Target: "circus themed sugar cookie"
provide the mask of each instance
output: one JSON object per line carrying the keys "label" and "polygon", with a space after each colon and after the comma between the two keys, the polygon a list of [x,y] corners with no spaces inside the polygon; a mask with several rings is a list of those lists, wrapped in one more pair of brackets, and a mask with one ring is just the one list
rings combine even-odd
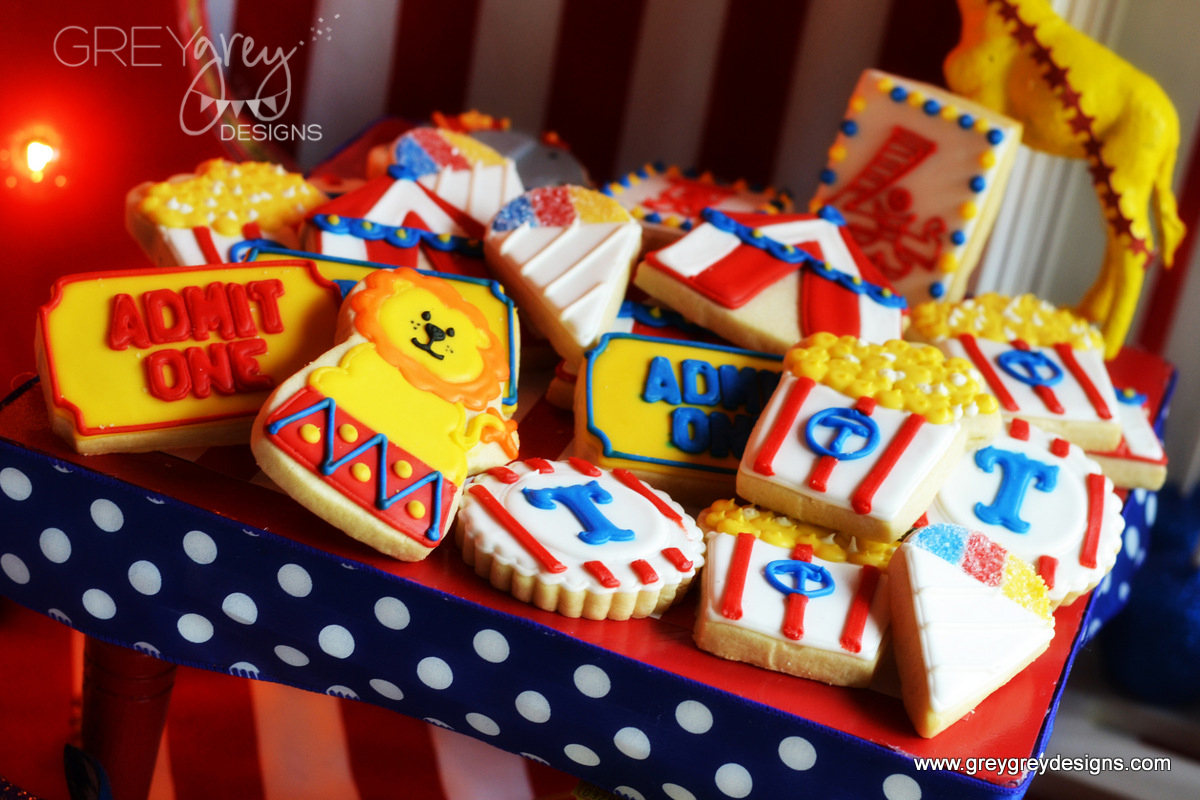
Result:
{"label": "circus themed sugar cookie", "polygon": [[920,736],[933,737],[954,723],[1044,652],[1054,635],[1054,619],[1044,584],[1030,565],[981,534],[956,525],[938,524],[917,529],[902,542],[889,567],[893,638],[905,707]]}
{"label": "circus themed sugar cookie", "polygon": [[869,69],[859,79],[829,156],[812,206],[833,205],[845,216],[850,234],[898,292],[914,304],[934,299],[960,300],[989,235],[1018,152],[1023,127],[1014,120],[942,89]]}
{"label": "circus themed sugar cookie", "polygon": [[642,617],[663,611],[683,594],[704,562],[702,533],[680,505],[625,470],[605,471],[582,459],[572,458],[565,462],[530,459],[489,470],[468,483],[455,534],[467,563],[496,587],[538,607],[570,617],[617,620]]}
{"label": "circus themed sugar cookie", "polygon": [[957,303],[924,303],[913,310],[910,336],[937,345],[950,356],[968,359],[981,372],[1005,419],[1021,417],[1088,450],[1112,450],[1122,439],[1117,400],[1104,360],[1104,343],[1099,331],[1074,313],[1056,307],[1030,294],[1012,297],[991,293]]}
{"label": "circus themed sugar cookie", "polygon": [[1006,433],[965,457],[941,489],[928,512],[929,521],[953,522],[980,532],[1033,566],[1044,581],[1053,604],[1069,603],[1098,584],[1114,565],[1122,540],[1125,523],[1121,514],[1122,502],[1096,462],[1087,457],[1081,449],[1018,418],[1009,422]]}
{"label": "circus themed sugar cookie", "polygon": [[647,254],[634,276],[636,286],[699,325],[740,346],[766,352],[783,353],[803,337],[820,331],[854,336],[878,343],[902,336],[907,301],[895,292],[851,237],[839,214],[831,208],[818,214],[734,214],[707,208],[700,214],[704,222],[670,246]]}
{"label": "circus themed sugar cookie", "polygon": [[1117,448],[1108,451],[1088,452],[1088,456],[1100,465],[1105,475],[1109,477],[1118,488],[1138,488],[1156,491],[1161,488],[1165,482],[1168,461],[1161,439],[1149,419],[1146,405],[1148,400],[1147,396],[1130,387],[1122,388],[1115,387],[1117,399],[1117,412],[1122,428],[1122,439]]}
{"label": "circus themed sugar cookie", "polygon": [[813,555],[813,546],[802,543],[791,548],[773,545],[746,531],[735,535],[715,533],[709,535],[702,596],[694,635],[699,648],[727,658],[836,685],[865,686],[870,682],[886,642],[889,617],[888,578],[875,566],[827,561]]}
{"label": "circus themed sugar cookie", "polygon": [[508,371],[507,355],[485,317],[447,282],[406,269],[372,271],[347,298],[339,325],[343,341],[282,384],[269,398],[255,422],[251,446],[262,470],[300,503],[356,539],[400,560],[420,560],[444,538],[469,472],[509,460],[517,454],[516,423],[503,418],[498,409]]}
{"label": "circus themed sugar cookie", "polygon": [[230,248],[241,241],[267,238],[290,247],[297,244],[297,228],[307,212],[327,199],[300,174],[288,172],[278,165],[264,162],[235,163],[219,159],[202,162],[194,174],[178,175],[161,182],[139,184],[127,194],[125,210],[126,227],[147,255],[159,266],[194,266],[231,262]]}
{"label": "circus themed sugar cookie", "polygon": [[978,383],[969,362],[947,358],[936,348],[897,341],[875,346],[850,337],[817,334],[803,341],[785,357],[783,378],[749,438],[737,473],[737,493],[753,502],[799,519],[876,541],[895,541],[920,517],[967,448],[988,441],[1001,426],[995,399]]}
{"label": "circus themed sugar cookie", "polygon": [[486,261],[536,328],[549,340],[560,357],[576,364],[613,324],[624,297],[632,262],[640,248],[641,230],[635,220],[616,201],[596,191],[576,186],[535,188],[507,204],[490,223],[484,243]]}

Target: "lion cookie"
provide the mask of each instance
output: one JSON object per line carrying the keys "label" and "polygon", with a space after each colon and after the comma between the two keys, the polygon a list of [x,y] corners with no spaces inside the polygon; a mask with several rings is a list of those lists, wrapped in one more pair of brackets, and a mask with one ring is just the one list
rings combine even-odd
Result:
{"label": "lion cookie", "polygon": [[251,445],[262,470],[300,503],[356,539],[400,560],[420,560],[442,540],[457,506],[461,488],[471,471],[501,463],[517,455],[516,423],[504,419],[498,409],[509,370],[505,351],[481,312],[462,298],[448,282],[406,269],[372,271],[347,298],[339,322],[342,342],[282,384],[268,399],[255,422]]}
{"label": "lion cookie", "polygon": [[1054,635],[1054,619],[1044,583],[1027,563],[982,535],[955,525],[940,524],[919,528],[904,540],[889,565],[893,638],[905,707],[920,736],[933,737],[954,723],[1044,652]]}
{"label": "lion cookie", "polygon": [[737,472],[737,492],[750,501],[799,519],[876,541],[895,541],[919,518],[968,447],[984,443],[1000,431],[995,399],[978,383],[969,362],[946,358],[937,348],[895,340],[882,345],[864,343],[855,338],[818,334],[803,341],[785,357],[783,378],[751,432]]}
{"label": "lion cookie", "polygon": [[574,456],[566,462],[531,459],[492,469],[468,484],[455,533],[467,563],[496,587],[538,607],[570,617],[622,620],[662,612],[685,593],[693,577],[704,563],[702,534],[690,516],[666,494],[650,487],[626,470],[604,470]]}
{"label": "lion cookie", "polygon": [[924,303],[913,310],[909,337],[934,344],[951,356],[968,359],[983,376],[1005,419],[1019,416],[1088,450],[1104,451],[1116,448],[1122,439],[1117,399],[1105,364],[1103,339],[1099,331],[1079,316],[1028,294],[1013,298],[991,292],[956,304]]}

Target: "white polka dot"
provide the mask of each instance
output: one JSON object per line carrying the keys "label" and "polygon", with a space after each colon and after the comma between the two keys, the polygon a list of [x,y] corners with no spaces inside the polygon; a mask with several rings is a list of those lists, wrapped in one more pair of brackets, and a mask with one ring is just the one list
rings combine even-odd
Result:
{"label": "white polka dot", "polygon": [[211,564],[217,558],[217,546],[214,540],[207,534],[201,531],[193,530],[186,534],[183,539],[183,547],[185,552],[191,560],[201,565]]}
{"label": "white polka dot", "polygon": [[128,572],[128,579],[135,590],[144,595],[156,595],[161,589],[162,582],[160,570],[150,561],[140,560],[131,565]]}
{"label": "white polka dot", "polygon": [[695,734],[702,734],[710,730],[713,724],[712,714],[706,706],[698,701],[690,700],[681,703],[677,706],[675,714],[677,723],[687,732]]}
{"label": "white polka dot", "polygon": [[384,697],[396,701],[403,700],[404,695],[401,689],[395,684],[386,680],[377,678],[369,680],[369,685],[378,693]]}
{"label": "white polka dot", "polygon": [[107,620],[115,616],[116,610],[115,601],[105,592],[98,589],[88,589],[83,595],[82,600],[85,610],[95,618]]}
{"label": "white polka dot", "polygon": [[582,665],[574,672],[574,682],[578,690],[586,696],[599,699],[605,697],[611,689],[611,683],[607,674],[599,667],[592,665]]}
{"label": "white polka dot", "polygon": [[162,656],[160,650],[155,646],[147,642],[138,642],[133,645],[133,649],[139,652],[156,657]]}
{"label": "white polka dot", "polygon": [[222,610],[231,619],[242,624],[249,625],[253,624],[257,621],[258,611],[256,603],[247,595],[243,593],[230,593],[222,603]]}
{"label": "white polka dot", "polygon": [[1101,595],[1107,593],[1111,587],[1111,573],[1107,573],[1097,588],[1097,595]]}
{"label": "white polka dot", "polygon": [[1126,602],[1130,593],[1130,585],[1126,582],[1122,581],[1118,588],[1118,597],[1121,602]]}
{"label": "white polka dot", "polygon": [[30,574],[27,565],[17,556],[11,553],[7,553],[0,557],[0,568],[9,579],[18,584],[27,584],[30,580]]}
{"label": "white polka dot", "polygon": [[56,528],[46,528],[39,537],[39,546],[44,556],[53,563],[58,564],[65,563],[70,557],[72,549],[70,541],[66,534],[61,530]]}
{"label": "white polka dot", "polygon": [[752,789],[753,783],[750,773],[741,765],[734,763],[729,763],[720,767],[715,774],[715,781],[718,789],[727,796],[733,798],[743,798],[749,795]]}
{"label": "white polka dot", "polygon": [[614,744],[621,753],[633,759],[644,760],[650,755],[651,746],[648,737],[639,729],[632,727],[625,727],[618,731],[614,738]]}
{"label": "white polka dot", "polygon": [[535,691],[530,690],[523,692],[516,698],[515,705],[519,714],[530,722],[543,723],[549,720],[551,711],[548,701],[543,695]]}
{"label": "white polka dot", "polygon": [[259,675],[259,670],[254,664],[244,661],[240,661],[233,664],[229,667],[229,673],[236,676],[246,678],[257,678]]}
{"label": "white polka dot", "polygon": [[1147,501],[1149,494],[1145,488],[1135,488],[1133,492],[1134,501],[1139,505],[1143,505],[1144,506]]}
{"label": "white polka dot", "polygon": [[377,620],[386,627],[393,630],[401,630],[407,627],[410,622],[410,614],[405,604],[397,598],[391,597],[384,597],[376,602],[374,609]]}
{"label": "white polka dot", "polygon": [[804,738],[797,736],[791,736],[781,742],[779,748],[779,755],[784,764],[793,770],[804,771],[813,767],[817,759],[815,748]]}
{"label": "white polka dot", "polygon": [[1154,526],[1157,515],[1157,508],[1158,502],[1157,493],[1148,493],[1146,497],[1144,509],[1144,514],[1146,525],[1151,528]]}
{"label": "white polka dot", "polygon": [[309,658],[303,653],[297,649],[286,645],[279,645],[274,648],[275,655],[282,661],[290,666],[299,667],[306,666],[309,662]]}
{"label": "white polka dot", "polygon": [[914,779],[908,776],[900,774],[893,774],[884,781],[882,787],[884,795],[887,800],[919,800],[922,795],[920,787]]}
{"label": "white polka dot", "polygon": [[1138,554],[1134,562],[1140,567],[1147,557],[1147,550],[1143,549]]}
{"label": "white polka dot", "polygon": [[488,736],[494,736],[499,735],[500,729],[496,722],[490,718],[482,714],[472,712],[467,714],[465,718],[467,722],[472,728],[481,733]]}
{"label": "white polka dot", "polygon": [[46,612],[49,617],[61,623],[69,626],[73,626],[71,619],[64,613],[60,609],[52,608]]}
{"label": "white polka dot", "polygon": [[672,800],[696,800],[695,795],[683,787],[673,783],[665,783],[662,787],[664,793]]}
{"label": "white polka dot", "polygon": [[629,800],[645,800],[644,794],[628,786],[617,786],[614,790],[619,796],[629,798]]}
{"label": "white polka dot", "polygon": [[510,649],[507,640],[500,632],[489,629],[478,631],[473,640],[473,645],[476,652],[482,659],[491,663],[502,663],[509,657]]}
{"label": "white polka dot", "polygon": [[95,525],[103,531],[108,532],[115,532],[121,529],[124,523],[123,513],[115,503],[106,499],[98,499],[91,504],[90,511],[91,517]]}
{"label": "white polka dot", "polygon": [[180,617],[177,624],[177,628],[181,636],[188,641],[199,644],[206,642],[212,638],[214,631],[212,623],[201,614],[189,613]]}
{"label": "white polka dot", "polygon": [[581,765],[590,767],[597,766],[600,762],[599,756],[589,748],[580,744],[570,744],[564,747],[564,752],[569,759],[574,762]]}
{"label": "white polka dot", "polygon": [[442,659],[435,657],[427,657],[418,662],[417,673],[419,679],[430,688],[437,690],[443,690],[449,687],[453,681],[453,673],[449,665]]}
{"label": "white polka dot", "polygon": [[326,626],[319,634],[318,641],[321,650],[333,657],[341,659],[347,658],[354,652],[355,644],[352,634],[343,626],[334,624]]}
{"label": "white polka dot", "polygon": [[1087,634],[1087,639],[1094,638],[1098,633],[1102,627],[1102,623],[1100,619],[1093,619],[1090,624]]}
{"label": "white polka dot", "polygon": [[359,699],[358,694],[348,687],[341,685],[333,685],[326,689],[325,694],[336,697],[355,700]]}
{"label": "white polka dot", "polygon": [[30,480],[22,471],[10,467],[0,470],[0,490],[9,498],[16,501],[23,501],[31,495],[32,487]]}
{"label": "white polka dot", "polygon": [[1140,547],[1140,532],[1136,526],[1128,525],[1125,530],[1124,535],[1125,550],[1127,555],[1130,559],[1134,559]]}
{"label": "white polka dot", "polygon": [[280,586],[286,593],[294,597],[301,598],[308,596],[312,590],[312,581],[308,572],[301,566],[294,564],[287,564],[280,568],[277,574],[277,579]]}

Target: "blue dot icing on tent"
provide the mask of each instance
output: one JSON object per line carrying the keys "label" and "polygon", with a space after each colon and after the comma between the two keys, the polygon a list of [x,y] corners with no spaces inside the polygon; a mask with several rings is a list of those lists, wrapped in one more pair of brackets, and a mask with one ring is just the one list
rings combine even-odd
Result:
{"label": "blue dot icing on tent", "polygon": [[830,169],[823,169],[820,173],[819,178],[821,182],[828,185],[833,184],[836,180],[836,173]]}
{"label": "blue dot icing on tent", "polygon": [[933,116],[939,113],[941,109],[940,103],[933,99],[929,99],[922,106],[923,111],[928,115]]}
{"label": "blue dot icing on tent", "polygon": [[970,179],[969,186],[973,192],[982,192],[986,187],[986,180],[981,176],[975,176]]}
{"label": "blue dot icing on tent", "polygon": [[998,129],[990,129],[986,135],[987,141],[993,146],[998,145],[1004,140],[1004,133]]}
{"label": "blue dot icing on tent", "polygon": [[957,246],[961,246],[966,243],[967,238],[965,232],[961,230],[955,230],[950,235],[950,241]]}
{"label": "blue dot icing on tent", "polygon": [[975,120],[971,114],[962,114],[958,119],[958,125],[965,130],[969,130],[975,125]]}
{"label": "blue dot icing on tent", "polygon": [[902,102],[908,97],[908,92],[904,87],[896,86],[890,91],[889,96],[893,101]]}
{"label": "blue dot icing on tent", "polygon": [[946,288],[944,284],[940,282],[936,282],[930,285],[929,290],[930,295],[935,299],[940,299],[946,294]]}
{"label": "blue dot icing on tent", "polygon": [[858,124],[853,120],[844,120],[840,126],[840,131],[847,136],[853,137],[858,131]]}

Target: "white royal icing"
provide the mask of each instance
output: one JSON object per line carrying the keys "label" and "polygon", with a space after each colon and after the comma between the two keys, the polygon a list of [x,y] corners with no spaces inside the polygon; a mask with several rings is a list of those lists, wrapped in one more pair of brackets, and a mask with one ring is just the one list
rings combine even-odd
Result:
{"label": "white royal icing", "polygon": [[418,181],[451,205],[462,210],[482,225],[486,225],[505,204],[525,192],[513,161],[505,157],[503,164],[488,165],[478,161],[469,169],[453,169],[445,166],[438,171],[421,177]]}
{"label": "white royal icing", "polygon": [[[1147,411],[1141,404],[1134,403],[1118,402],[1118,418],[1122,426],[1123,440],[1128,456],[1140,460],[1165,463],[1166,457],[1162,444],[1150,421]],[[1118,458],[1127,453],[1122,452],[1120,456],[1114,453],[1096,453],[1109,458]]]}
{"label": "white royal icing", "polygon": [[[178,266],[200,266],[212,263],[212,259],[205,256],[196,238],[195,232],[190,228],[175,228],[159,225],[158,230],[167,259],[161,263]],[[246,240],[245,236],[232,237],[223,235],[210,228],[209,230],[214,248],[221,257],[223,263],[230,261],[230,249],[236,244]],[[282,228],[263,232],[264,236],[279,242],[286,247],[293,247],[297,245],[296,235],[291,228]]]}

